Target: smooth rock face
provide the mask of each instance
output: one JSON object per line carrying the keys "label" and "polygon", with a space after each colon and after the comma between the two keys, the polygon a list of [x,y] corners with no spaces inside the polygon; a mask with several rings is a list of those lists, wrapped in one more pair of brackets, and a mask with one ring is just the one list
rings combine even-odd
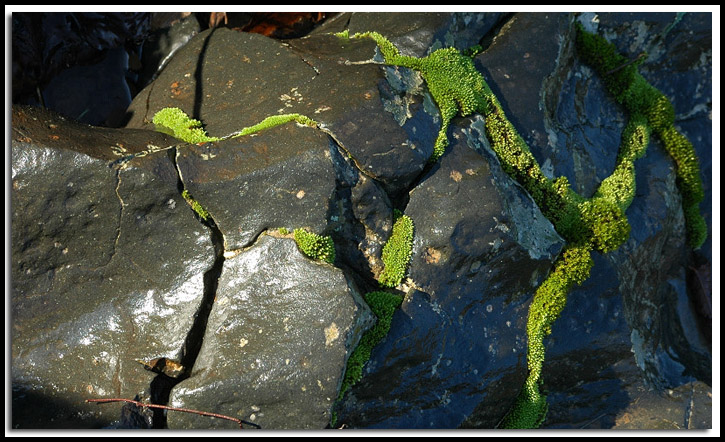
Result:
{"label": "smooth rock face", "polygon": [[[14,421],[17,426],[38,428],[107,425],[118,418],[117,410],[84,403],[85,398],[132,397],[145,391],[154,375],[136,361],[161,357],[178,358],[203,293],[203,276],[215,259],[208,230],[199,223],[177,189],[177,175],[172,162],[164,155],[141,158],[120,170],[109,168],[108,161],[57,146],[48,146],[41,137],[20,141],[13,137],[12,191],[12,277],[12,366]],[[117,139],[134,145],[150,135],[118,130]],[[73,136],[74,126],[59,128],[60,137]],[[50,124],[65,125],[62,121],[49,117]],[[42,112],[29,118],[44,119]]]}
{"label": "smooth rock face", "polygon": [[191,195],[209,212],[224,236],[226,250],[234,250],[246,247],[264,230],[285,227],[290,230],[303,227],[322,234],[327,228],[329,214],[336,204],[336,175],[330,157],[328,136],[318,130],[289,123],[264,131],[253,137],[245,137],[202,146],[191,146],[179,150],[177,162],[182,179]]}
{"label": "smooth rock face", "polygon": [[[266,429],[322,429],[330,422],[330,410],[337,395],[348,353],[357,343],[361,334],[371,323],[372,316],[357,290],[349,282],[341,271],[328,264],[313,261],[300,253],[293,239],[263,236],[251,247],[233,258],[226,260],[201,351],[191,376],[173,389],[170,400],[172,406],[209,411],[237,417]],[[169,414],[168,428],[235,428],[233,422],[182,413]]]}

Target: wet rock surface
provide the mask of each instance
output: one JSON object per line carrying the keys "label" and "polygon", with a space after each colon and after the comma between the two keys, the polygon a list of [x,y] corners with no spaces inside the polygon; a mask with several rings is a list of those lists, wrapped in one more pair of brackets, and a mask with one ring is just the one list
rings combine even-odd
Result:
{"label": "wet rock surface", "polygon": [[[146,391],[153,376],[136,361],[163,357],[178,359],[203,293],[203,274],[212,266],[214,251],[208,230],[198,222],[179,192],[177,175],[173,163],[164,155],[141,158],[121,170],[108,167],[113,145],[90,144],[102,153],[95,155],[74,150],[72,141],[46,142],[41,131],[35,131],[20,121],[35,118],[35,123],[57,125],[55,136],[74,140],[83,139],[80,125],[69,124],[58,118],[46,118],[43,112],[14,113],[14,127],[29,130],[32,138],[13,136],[12,191],[12,356],[14,425],[32,428],[50,428],[108,424],[117,419],[118,413],[83,402],[86,398],[133,397]],[[166,140],[161,134],[107,129],[115,139],[129,146],[145,146],[147,140]]]}
{"label": "wet rock surface", "polygon": [[481,120],[474,120],[468,128],[454,130],[448,152],[412,191],[405,213],[415,221],[415,236],[407,283],[413,287],[393,319],[391,329],[384,343],[375,348],[363,379],[344,400],[338,412],[338,420],[356,428],[455,428],[462,426],[493,428],[499,421],[498,410],[509,407],[516,396],[504,393],[509,385],[522,383],[525,378],[526,330],[527,295],[540,283],[564,243],[526,193],[502,172],[492,151],[480,156],[472,147],[486,148]]}
{"label": "wet rock surface", "polygon": [[[610,174],[627,117],[608,95],[594,73],[578,61],[572,44],[575,15],[562,13],[472,14],[353,14],[339,15],[304,38],[283,41],[221,29],[203,31],[190,40],[130,105],[128,128],[99,130],[32,109],[14,109],[12,202],[13,426],[26,428],[119,426],[120,406],[83,404],[90,397],[150,398],[175,406],[225,414],[266,429],[375,428],[494,428],[506,412],[526,379],[526,318],[531,297],[565,244],[529,197],[501,168],[484,135],[485,120],[477,115],[452,120],[447,153],[435,164],[427,164],[441,119],[419,73],[385,65],[373,41],[340,39],[329,32],[378,30],[407,54],[422,56],[440,47],[486,44],[474,61],[547,174],[566,177],[585,198]],[[706,428],[710,425],[711,343],[702,329],[708,286],[694,294],[691,267],[707,274],[712,256],[711,239],[693,255],[686,250],[682,209],[671,160],[653,137],[646,156],[636,163],[637,194],[627,213],[633,232],[619,251],[595,256],[591,277],[574,291],[548,339],[543,378],[550,410],[544,428]],[[677,126],[697,147],[707,197],[700,209],[711,226],[711,43],[710,14],[585,14],[578,18],[634,57],[644,50],[650,55],[639,71],[674,102]],[[360,295],[378,288],[382,248],[390,235],[394,208],[404,211],[416,224],[413,251],[406,281],[396,289],[406,298],[394,315],[389,335],[373,350],[362,379],[335,403],[346,360],[371,319]],[[248,136],[202,145],[187,145],[157,132],[149,121],[156,111],[171,105],[202,121],[210,136],[228,135],[277,114],[297,112],[318,122],[316,129],[289,123]],[[301,227],[333,237],[338,257],[331,266],[301,255],[293,241],[274,232]],[[125,420],[174,428],[236,428],[233,422],[171,411],[164,417]],[[188,363],[180,377],[158,392],[159,376],[136,363],[162,357]],[[185,188],[212,217],[203,223],[180,194]]]}
{"label": "wet rock surface", "polygon": [[[372,316],[354,285],[349,283],[342,272],[330,265],[312,261],[299,252],[294,240],[263,235],[254,245],[238,255],[225,261],[203,345],[191,376],[173,389],[170,399],[171,406],[209,411],[237,417],[266,429],[322,429],[330,422],[330,413],[344,370],[347,352],[358,343],[361,333],[371,324]],[[235,423],[194,415],[177,413],[169,415],[168,428],[234,428]]]}

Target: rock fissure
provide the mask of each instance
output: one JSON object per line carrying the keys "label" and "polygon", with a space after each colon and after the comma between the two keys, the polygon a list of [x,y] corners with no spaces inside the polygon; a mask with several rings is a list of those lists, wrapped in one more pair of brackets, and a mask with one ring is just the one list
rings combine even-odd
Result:
{"label": "rock fissure", "polygon": [[[179,361],[170,362],[175,367],[180,366],[181,370],[172,376],[163,371],[168,365],[157,367],[161,370],[150,384],[150,395],[152,403],[162,405],[168,405],[171,392],[173,388],[184,380],[190,377],[202,347],[209,317],[213,307],[217,292],[218,285],[226,258],[224,246],[224,237],[210,214],[206,219],[199,218],[200,223],[209,231],[210,238],[214,248],[214,259],[210,268],[203,273],[203,281],[201,301],[194,315],[194,319],[181,348]],[[184,191],[185,187],[182,175],[177,163],[178,147],[172,147],[168,152],[169,159],[173,164],[177,174],[177,186],[181,195]],[[167,416],[163,409],[153,409],[153,428],[167,428]]]}

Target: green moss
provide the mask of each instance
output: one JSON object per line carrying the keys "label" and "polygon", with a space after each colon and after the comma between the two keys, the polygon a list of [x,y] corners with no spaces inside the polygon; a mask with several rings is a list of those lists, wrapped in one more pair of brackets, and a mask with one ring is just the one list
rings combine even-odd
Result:
{"label": "green moss", "polygon": [[602,78],[609,91],[619,103],[621,103],[634,119],[640,119],[637,124],[642,124],[641,119],[644,118],[648,127],[645,131],[651,131],[659,138],[676,165],[677,184],[683,198],[683,210],[685,217],[688,244],[693,248],[699,248],[707,238],[707,226],[699,211],[699,204],[704,198],[703,184],[700,175],[699,163],[694,148],[687,139],[674,128],[674,109],[670,101],[658,90],[649,84],[639,73],[635,63],[612,73],[613,69],[627,62],[625,58],[618,54],[614,45],[608,42],[604,38],[586,31],[579,24],[576,39],[577,51],[582,60],[594,68]]}
{"label": "green moss", "polygon": [[169,134],[188,143],[193,143],[193,144],[218,141],[220,138],[213,137],[209,137],[203,129],[200,121],[191,118],[179,108],[164,108],[157,112],[152,119],[157,131]]}
{"label": "green moss", "polygon": [[528,377],[521,392],[517,398],[514,405],[498,426],[505,428],[537,428],[543,421],[547,410],[546,397],[540,393],[541,373],[545,356],[544,338],[551,333],[551,327],[560,315],[565,305],[568,293],[575,285],[579,285],[588,278],[593,264],[590,244],[568,245],[557,260],[552,271],[536,292],[530,307],[527,323],[528,349],[527,351]]}
{"label": "green moss", "polygon": [[210,215],[208,211],[201,206],[201,204],[196,201],[186,189],[182,191],[182,195],[184,198],[190,205],[194,211],[199,217],[205,221],[207,221],[210,219]]}
{"label": "green moss", "polygon": [[249,135],[264,130],[272,128],[279,125],[294,121],[305,126],[316,127],[317,123],[313,120],[303,115],[295,113],[296,114],[287,114],[270,116],[261,121],[261,122],[249,127],[244,128],[238,133],[232,136],[232,138]]}
{"label": "green moss", "polygon": [[196,144],[201,143],[212,142],[249,135],[281,125],[293,121],[299,124],[311,127],[317,127],[317,123],[309,117],[296,113],[269,116],[260,122],[252,126],[246,127],[235,133],[224,137],[209,137],[202,128],[201,122],[195,119],[190,118],[185,112],[178,108],[163,108],[154,115],[153,120],[157,131],[169,134],[188,143]]}
{"label": "green moss", "polygon": [[365,295],[365,300],[377,318],[376,324],[363,335],[357,347],[349,357],[345,374],[341,386],[338,399],[342,399],[346,391],[361,379],[364,365],[370,358],[372,349],[382,341],[388,333],[392,322],[392,317],[395,310],[402,302],[403,298],[401,296],[382,291],[375,291]]}
{"label": "green moss", "polygon": [[325,261],[332,264],[335,260],[335,250],[334,243],[331,237],[327,236],[322,236],[299,228],[294,230],[294,238],[301,251],[307,256],[313,259]]}
{"label": "green moss", "polygon": [[395,287],[400,284],[406,273],[407,269],[412,253],[412,245],[414,233],[414,225],[412,219],[405,215],[401,215],[395,220],[390,237],[383,248],[382,253],[382,258],[384,265],[384,269],[379,277],[379,281],[382,286],[389,287]]}
{"label": "green moss", "polygon": [[450,121],[457,115],[465,116],[477,112],[484,112],[486,103],[483,99],[484,91],[487,86],[475,67],[472,58],[464,55],[454,48],[443,48],[435,51],[423,58],[419,58],[401,55],[396,47],[387,39],[377,32],[357,33],[350,38],[371,38],[376,42],[385,60],[389,64],[414,69],[420,72],[441,114],[441,126],[430,161],[434,162],[443,155],[448,145],[447,131]]}

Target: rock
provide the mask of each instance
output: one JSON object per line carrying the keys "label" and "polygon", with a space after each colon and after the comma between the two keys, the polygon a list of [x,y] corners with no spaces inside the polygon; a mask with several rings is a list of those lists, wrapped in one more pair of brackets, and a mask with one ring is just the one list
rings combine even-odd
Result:
{"label": "rock", "polygon": [[[626,213],[632,228],[629,241],[609,255],[596,257],[590,279],[570,293],[568,305],[553,328],[543,375],[546,390],[550,393],[550,412],[544,426],[555,428],[578,428],[600,415],[597,425],[605,429],[614,425],[617,413],[627,399],[614,392],[641,382],[641,375],[653,389],[672,388],[697,380],[711,382],[710,353],[697,328],[694,312],[685,289],[685,269],[689,266],[682,211],[671,160],[653,136],[645,157],[636,162],[637,195]],[[589,197],[604,177],[611,173],[626,116],[607,94],[596,74],[577,60],[571,41],[572,16],[568,14],[518,14],[506,24],[488,49],[476,58],[509,116],[549,176],[566,175],[575,191]],[[693,142],[700,158],[707,196],[700,209],[710,225],[710,135],[711,130],[709,82],[710,34],[709,14],[645,14],[584,14],[580,20],[594,27],[633,58],[644,50],[650,55],[639,71],[671,99],[677,112],[676,125]],[[611,370],[612,366],[630,361],[632,351],[642,372]],[[710,239],[698,254],[710,256]],[[692,38],[686,45],[683,40],[687,34]],[[602,374],[590,379],[588,373]]]}
{"label": "rock", "polygon": [[[330,265],[308,259],[299,252],[293,240],[263,235],[254,245],[235,257],[225,261],[213,309],[209,319],[203,345],[190,378],[175,386],[170,398],[170,405],[235,416],[265,429],[321,429],[328,425],[332,405],[337,395],[348,353],[354,348],[362,332],[369,327],[372,317],[361,296],[340,270]],[[168,419],[169,428],[234,428],[235,423],[186,413],[170,413]]]}
{"label": "rock", "polygon": [[525,377],[527,295],[542,281],[564,243],[527,194],[502,171],[484,136],[482,119],[476,117],[452,132],[449,150],[412,191],[405,213],[415,222],[415,236],[408,283],[413,288],[395,315],[387,339],[375,349],[361,381],[343,400],[338,411],[338,421],[354,428],[421,428],[494,427],[502,416],[500,412],[510,406],[517,392]]}
{"label": "rock", "polygon": [[[709,14],[342,14],[304,38],[283,42],[221,29],[202,32],[179,50],[164,70],[132,103],[130,128],[114,133],[18,114],[13,121],[13,308],[19,315],[13,324],[14,407],[26,411],[39,392],[56,391],[70,404],[81,402],[78,362],[82,350],[61,351],[93,317],[104,323],[124,311],[129,324],[145,316],[134,310],[140,301],[203,279],[196,293],[145,330],[97,326],[113,350],[116,336],[133,343],[143,331],[151,334],[129,355],[120,348],[109,352],[119,369],[98,368],[96,389],[120,385],[114,394],[132,397],[153,392],[152,379],[133,359],[177,358],[193,345],[202,349],[171,393],[169,404],[231,415],[263,428],[322,428],[332,421],[337,428],[493,428],[508,410],[526,379],[526,321],[532,296],[565,244],[526,193],[503,172],[484,135],[485,119],[479,114],[451,121],[448,150],[435,165],[428,162],[441,120],[421,75],[409,69],[380,65],[382,59],[372,40],[342,38],[328,32],[377,30],[407,53],[422,56],[442,46],[486,45],[474,60],[548,177],[566,176],[579,194],[587,199],[613,168],[626,115],[605,91],[600,79],[576,58],[573,41],[576,19],[609,38],[626,54],[650,53],[639,71],[674,101],[677,127],[691,139],[700,155],[707,198],[700,208],[711,223],[711,27]],[[680,395],[672,416],[689,416],[702,426],[708,405],[693,390],[711,382],[711,347],[699,331],[708,308],[707,283],[694,281],[689,267],[706,276],[712,257],[711,239],[693,255],[687,251],[683,213],[672,162],[654,138],[645,157],[636,162],[637,193],[627,213],[632,230],[628,242],[607,255],[594,253],[592,275],[572,292],[546,343],[542,391],[548,396],[549,412],[543,428],[611,428],[628,424],[635,411],[634,394],[643,388]],[[403,210],[415,223],[414,245],[406,279],[395,291],[406,293],[386,338],[374,349],[361,378],[333,408],[347,356],[370,321],[359,294],[378,289],[382,248],[390,235],[394,209]],[[314,128],[289,123],[253,135],[202,145],[186,145],[149,130],[152,114],[166,106],[179,107],[202,122],[210,135],[225,136],[277,114],[302,113],[319,123]],[[303,227],[333,237],[337,258],[333,267],[301,256],[290,238],[271,237],[277,227]],[[168,412],[168,428],[222,428],[235,423],[186,413]],[[67,425],[104,425],[109,415],[82,418],[68,405],[61,415]],[[212,217],[203,224],[180,196],[184,188]],[[33,366],[59,366],[69,380],[56,380],[61,374],[38,375]],[[45,344],[50,333],[62,337],[28,357],[35,341]],[[694,412],[683,410],[688,386],[698,405]],[[109,169],[108,163],[130,153],[136,157]],[[40,411],[56,414],[60,398]],[[77,251],[63,245],[74,242],[88,245]],[[101,293],[88,303],[87,291]],[[44,224],[32,222],[44,212]]]}
{"label": "rock", "polygon": [[[214,261],[214,248],[208,230],[200,224],[178,191],[178,178],[173,164],[166,155],[142,157],[119,170],[108,166],[114,147],[135,150],[151,141],[158,143],[169,140],[166,136],[143,131],[103,129],[68,123],[38,110],[15,110],[13,119],[12,210],[12,330],[13,425],[32,428],[72,428],[108,425],[118,418],[118,408],[83,403],[90,398],[133,397],[146,391],[153,376],[136,361],[159,357],[178,358],[204,291],[203,277]],[[38,126],[50,128],[50,143]],[[84,149],[76,149],[74,143],[82,144]]]}
{"label": "rock", "polygon": [[180,150],[176,161],[187,190],[211,215],[224,236],[226,250],[231,251],[249,246],[263,230],[284,227],[291,229],[305,227],[320,234],[327,229],[329,215],[336,207],[336,175],[330,156],[330,142],[325,134],[315,129],[297,126],[291,123],[263,131],[256,136],[233,139],[211,145],[191,146]]}

